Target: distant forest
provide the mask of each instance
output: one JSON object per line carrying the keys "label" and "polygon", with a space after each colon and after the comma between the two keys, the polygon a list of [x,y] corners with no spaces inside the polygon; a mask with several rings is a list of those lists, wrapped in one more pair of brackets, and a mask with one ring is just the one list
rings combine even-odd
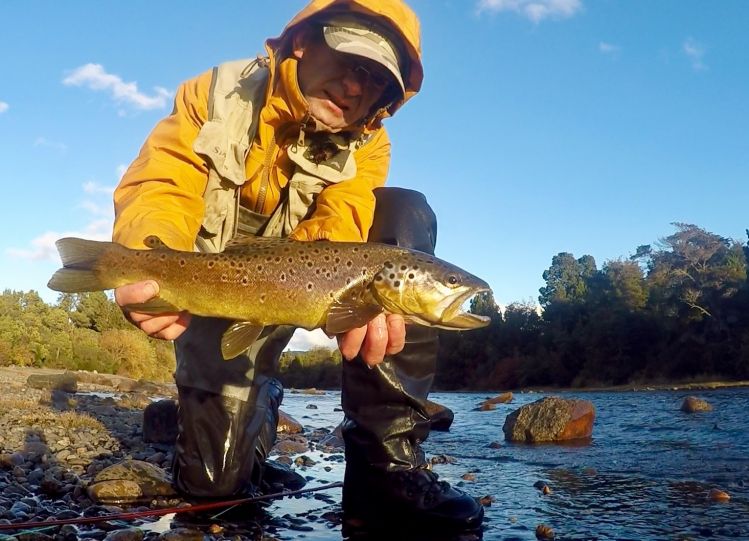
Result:
{"label": "distant forest", "polygon": [[[716,235],[692,224],[674,223],[676,231],[655,244],[637,247],[630,258],[606,261],[600,269],[591,255],[576,256],[565,251],[553,256],[538,298],[539,304],[518,301],[500,310],[490,293],[473,299],[470,311],[491,317],[491,324],[484,329],[462,332],[442,331],[435,389],[511,389],[537,386],[568,387],[696,381],[710,379],[749,380],[749,282],[747,278],[748,244]],[[62,294],[54,305],[46,304],[36,292],[5,291],[0,296],[0,366],[12,365],[91,370],[159,381],[169,381],[176,365],[171,343],[151,339],[128,323],[110,297],[103,293]],[[279,378],[289,387],[337,388],[340,384],[340,352],[317,348],[307,352],[284,352],[279,367]]]}

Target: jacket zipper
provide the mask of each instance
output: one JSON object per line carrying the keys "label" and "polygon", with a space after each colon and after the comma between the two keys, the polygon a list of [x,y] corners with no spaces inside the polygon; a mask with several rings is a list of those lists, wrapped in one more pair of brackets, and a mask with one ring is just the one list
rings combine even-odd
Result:
{"label": "jacket zipper", "polygon": [[266,151],[260,187],[258,193],[258,198],[255,207],[255,212],[262,213],[265,202],[267,191],[270,181],[270,172],[272,163],[274,160],[277,149],[275,131],[272,136],[268,150]]}

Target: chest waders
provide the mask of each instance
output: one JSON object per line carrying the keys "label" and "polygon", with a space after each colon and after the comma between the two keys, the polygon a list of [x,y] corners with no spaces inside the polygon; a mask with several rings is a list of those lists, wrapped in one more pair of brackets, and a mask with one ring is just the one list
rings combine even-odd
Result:
{"label": "chest waders", "polygon": [[[437,330],[415,325],[407,327],[406,345],[401,353],[387,356],[384,362],[370,370],[360,357],[342,364],[343,437],[347,447],[343,507],[346,517],[358,520],[389,518],[444,527],[474,527],[482,521],[483,509],[474,499],[438,480],[428,468],[420,445],[429,434],[430,420],[425,408],[436,367],[438,337]],[[304,485],[304,479],[294,472],[268,468],[267,457],[275,441],[282,387],[271,374],[294,329],[286,326],[267,329],[245,354],[227,362],[220,357],[220,337],[231,321],[194,317],[187,331],[175,342],[177,357],[176,379],[179,396],[179,427],[173,471],[176,487],[189,495],[214,498],[249,493],[268,481],[292,489]],[[292,178],[286,198],[269,217],[239,207],[238,190],[244,180],[244,160],[254,137],[260,86],[264,87],[260,63],[235,66],[216,74],[205,138],[203,130],[195,144],[196,151],[202,150],[211,167],[206,195],[206,215],[196,247],[204,251],[219,251],[233,235],[285,236],[310,211],[323,183],[319,182],[320,169],[313,170],[302,160],[303,150],[289,155],[299,168]],[[435,253],[436,217],[421,193],[397,188],[375,189],[376,207],[369,240]],[[352,169],[337,163],[332,169],[352,174]],[[235,95],[244,93],[245,100],[237,104]],[[353,160],[351,144],[345,162]],[[341,177],[325,180],[333,183]]]}

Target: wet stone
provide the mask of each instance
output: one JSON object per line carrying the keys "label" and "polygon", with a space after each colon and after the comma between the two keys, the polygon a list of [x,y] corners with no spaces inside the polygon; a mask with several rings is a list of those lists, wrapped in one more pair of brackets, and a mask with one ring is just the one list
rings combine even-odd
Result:
{"label": "wet stone", "polygon": [[150,463],[136,460],[127,460],[109,467],[99,472],[88,489],[89,496],[95,501],[109,503],[132,503],[147,500],[156,497],[173,497],[176,493],[170,479],[164,470]]}
{"label": "wet stone", "polygon": [[129,528],[125,529],[120,529],[109,532],[104,539],[104,541],[140,541],[144,538],[144,533],[141,529],[137,528]]}

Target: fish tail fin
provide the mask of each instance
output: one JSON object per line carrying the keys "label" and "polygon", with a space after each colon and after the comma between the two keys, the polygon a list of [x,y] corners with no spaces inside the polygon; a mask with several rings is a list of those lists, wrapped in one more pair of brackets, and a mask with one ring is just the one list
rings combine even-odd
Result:
{"label": "fish tail fin", "polygon": [[95,269],[96,264],[104,252],[111,247],[112,243],[94,241],[70,237],[57,240],[56,245],[64,267],[55,272],[48,283],[48,287],[53,290],[70,293],[88,291],[96,291],[108,289],[114,286],[106,283]]}

